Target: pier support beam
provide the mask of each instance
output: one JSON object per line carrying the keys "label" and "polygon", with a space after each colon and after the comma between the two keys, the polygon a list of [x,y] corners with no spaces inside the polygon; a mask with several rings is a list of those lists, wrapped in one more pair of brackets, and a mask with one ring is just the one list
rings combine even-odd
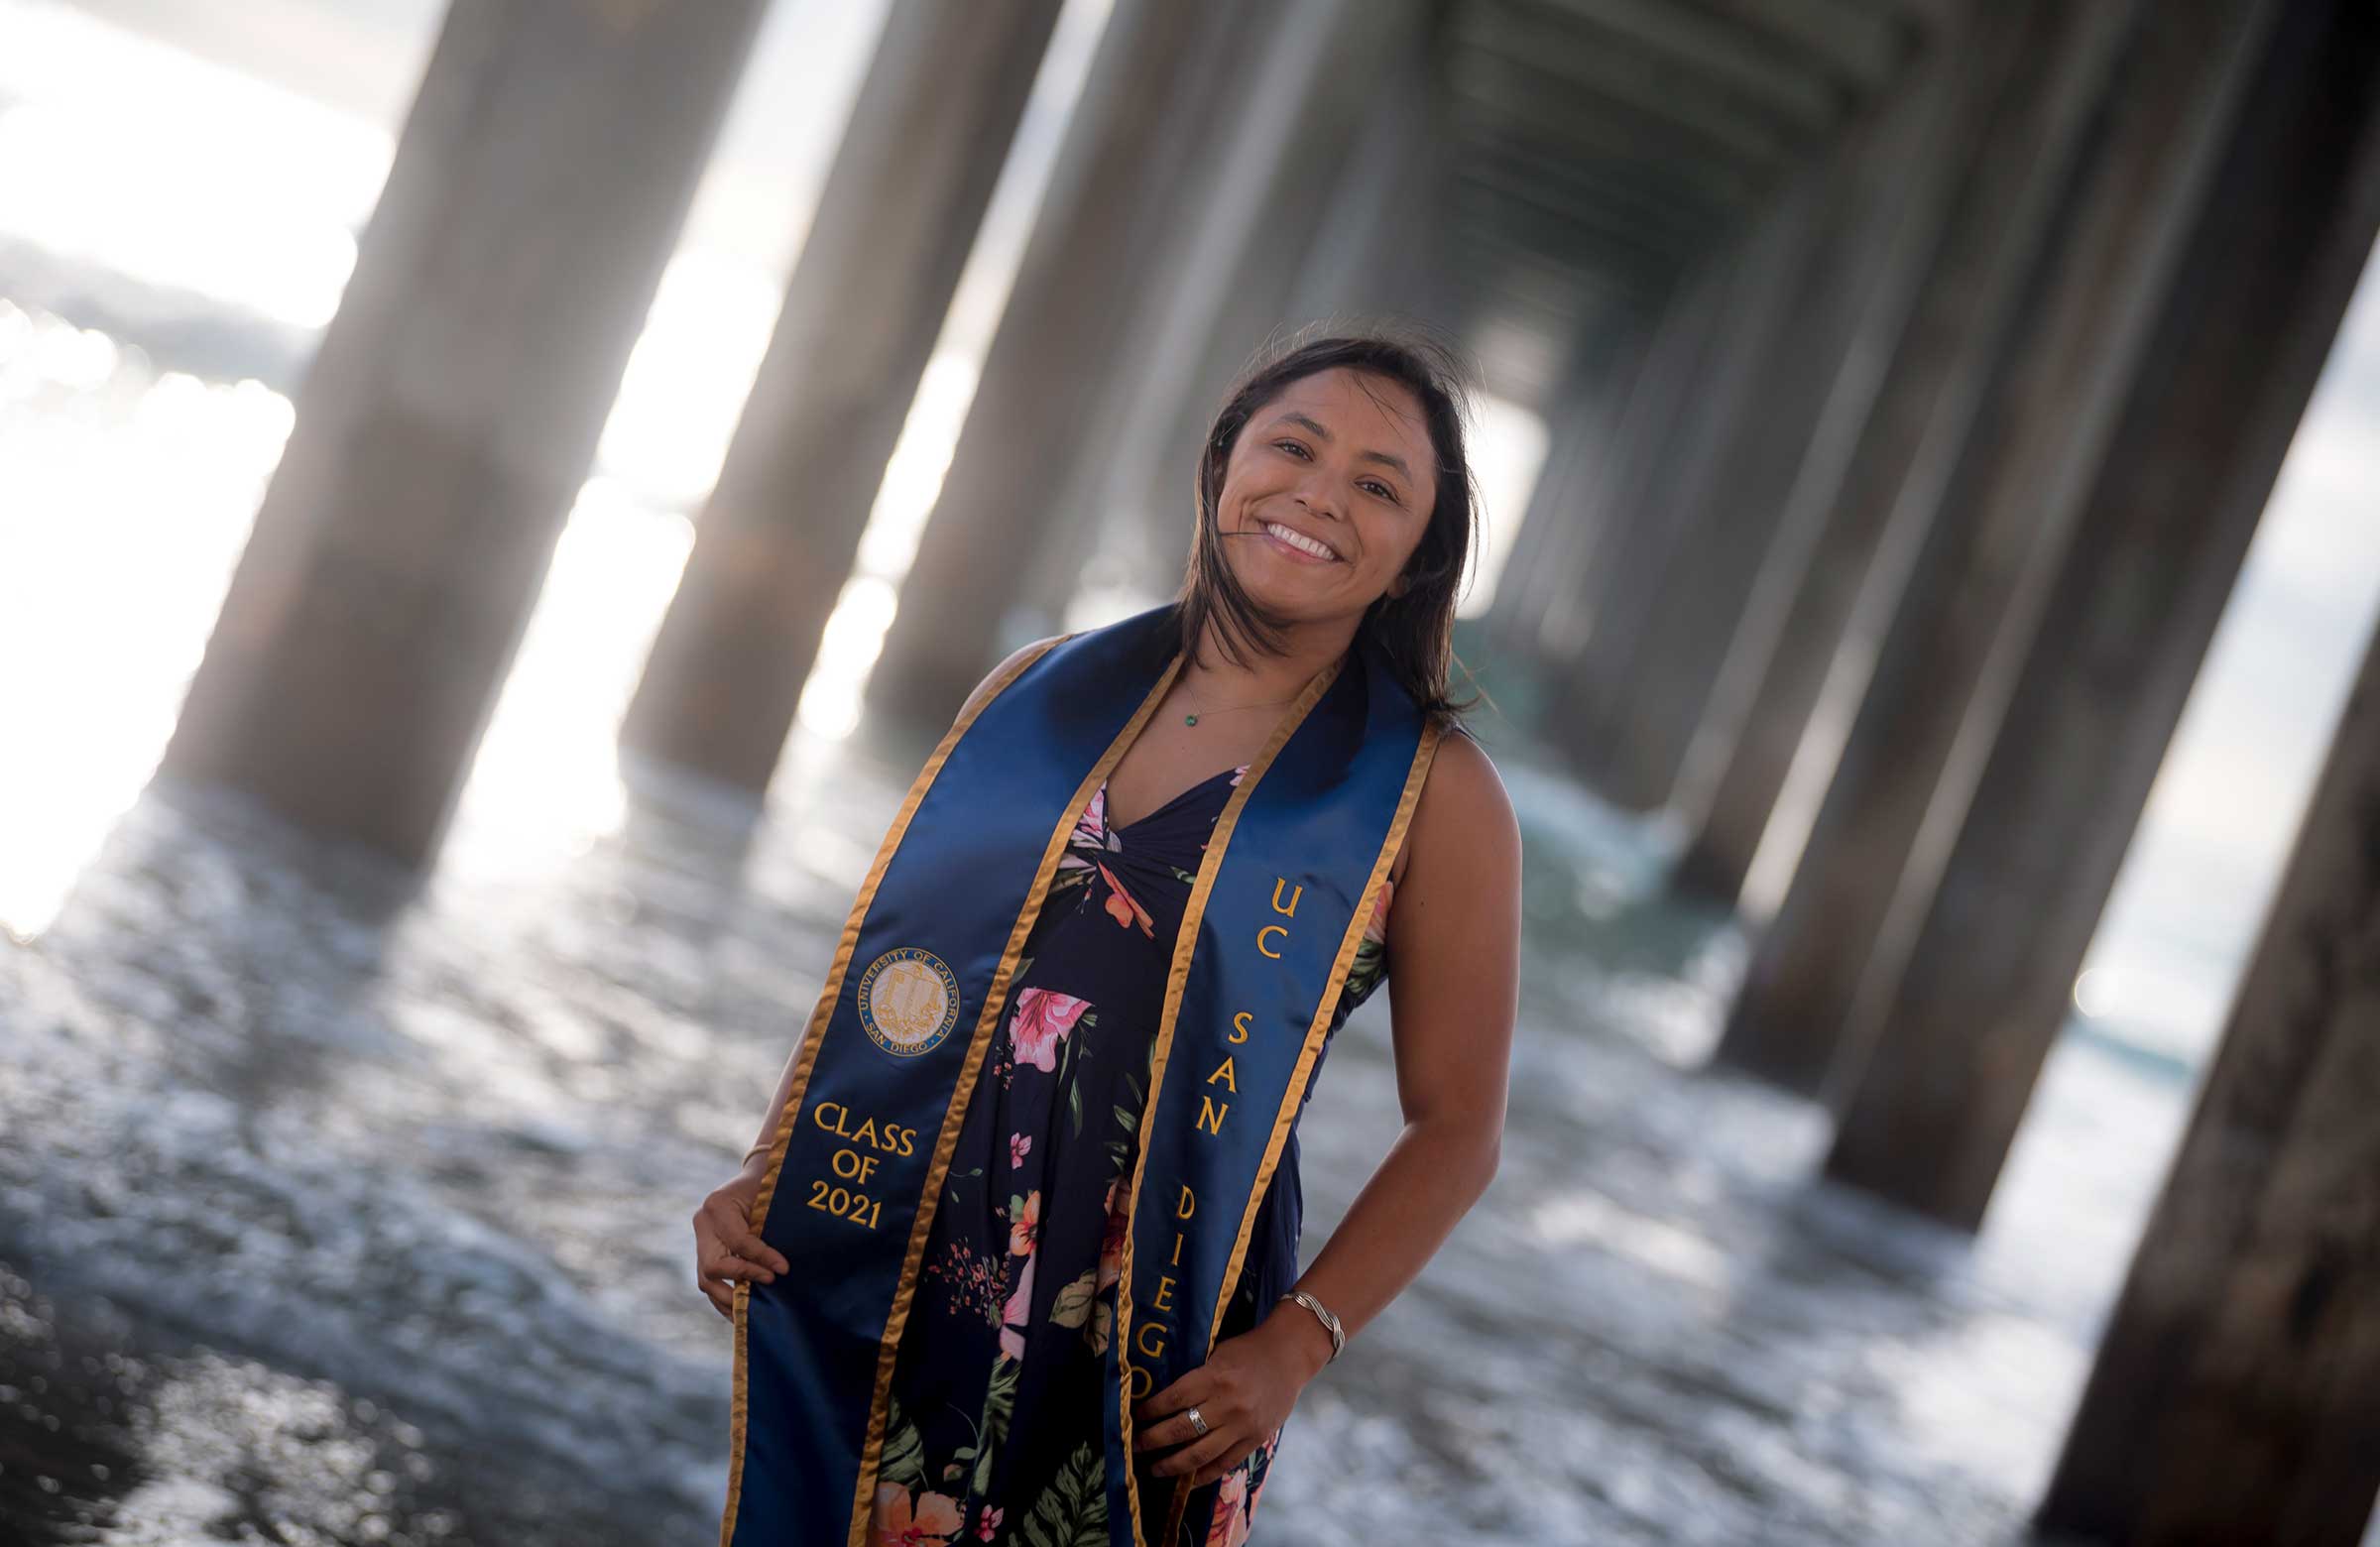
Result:
{"label": "pier support beam", "polygon": [[866,693],[869,710],[917,727],[944,726],[989,666],[1027,636],[1055,629],[1049,618],[1012,630],[1012,610],[1033,611],[1032,584],[1048,544],[1076,540],[1080,514],[1057,507],[1073,475],[1084,430],[1134,368],[1126,349],[1148,297],[1161,294],[1178,274],[1185,211],[1201,208],[1214,180],[1213,140],[1245,95],[1248,61],[1258,41],[1247,0],[1181,6],[1160,0],[1119,0],[1105,28],[955,449]]}
{"label": "pier support beam", "polygon": [[2018,670],[1989,666],[1974,713],[1998,727],[1929,898],[1881,940],[1854,1005],[1846,1061],[1855,1067],[1827,1174],[1967,1229],[1979,1223],[2047,1054],[2067,1018],[2073,986],[2238,569],[2380,226],[2380,13],[2339,0],[2286,6],[2143,362],[2104,465],[2044,605],[2039,625]]}
{"label": "pier support beam", "polygon": [[1059,10],[1059,0],[988,0],[955,8],[939,0],[897,0],[888,18],[786,293],[774,334],[697,529],[693,548],[622,727],[622,745],[759,793],[765,791],[788,733],[825,625],[852,570],[862,534],[1024,107]]}
{"label": "pier support beam", "polygon": [[1711,313],[1681,320],[1702,342],[1675,414],[1642,468],[1626,477],[1608,519],[1614,522],[1603,576],[1592,592],[1593,624],[1561,697],[1554,737],[1600,793],[1630,810],[1657,807],[1666,788],[1650,796],[1627,780],[1626,752],[1613,739],[1629,733],[1625,706],[1645,690],[1634,677],[1645,661],[1640,652],[1657,621],[1665,582],[1682,552],[1705,540],[1703,515],[1726,447],[1755,405],[1760,365],[1786,327],[1825,215],[1823,169],[1811,168],[1791,182],[1723,257],[1724,290]]}
{"label": "pier support beam", "polygon": [[1709,352],[1728,272],[1725,258],[1712,258],[1679,279],[1668,299],[1637,344],[1615,407],[1614,430],[1581,491],[1584,537],[1549,578],[1555,588],[1543,594],[1536,641],[1552,682],[1544,731],[1548,742],[1573,751],[1587,744],[1576,730],[1590,663],[1587,650],[1613,588],[1611,577],[1624,561],[1635,534],[1630,514],[1662,464],[1669,439],[1684,432],[1690,416],[1684,408]]}
{"label": "pier support beam", "polygon": [[[2368,654],[2190,1127],[2114,1310],[2037,1523],[2059,1539],[2173,1547],[2186,1543],[2249,1541],[2304,1547],[2353,1547],[2364,1539],[2380,1474],[2380,1208],[2372,1183],[2380,1166],[2380,648]],[[2343,12],[2352,0],[2308,8]]]}
{"label": "pier support beam", "polygon": [[544,576],[758,26],[760,0],[727,0],[689,10],[651,5],[459,5],[449,8],[348,284],[297,400],[296,428],[272,480],[160,769],[166,778],[238,786],[314,831],[358,840],[419,865],[434,853]]}
{"label": "pier support beam", "polygon": [[1576,357],[1548,427],[1551,445],[1523,522],[1500,574],[1485,622],[1498,649],[1538,679],[1538,697],[1576,660],[1582,593],[1602,563],[1604,544],[1611,539],[1610,495],[1627,457],[1631,416],[1639,416],[1638,397],[1650,388],[1660,313],[1621,308],[1593,325],[1576,347]]}
{"label": "pier support beam", "polygon": [[1548,611],[1561,604],[1589,563],[1589,552],[1599,530],[1593,493],[1606,470],[1632,374],[1642,355],[1642,330],[1602,340],[1601,349],[1580,349],[1547,414],[1549,447],[1483,623],[1499,651],[1518,660],[1541,660]]}
{"label": "pier support beam", "polygon": [[1707,724],[1713,688],[1767,555],[1786,526],[1806,526],[1832,499],[1814,444],[1831,413],[1848,417],[1860,384],[1847,378],[1871,371],[1857,345],[1869,314],[1905,293],[1927,250],[1946,160],[1957,152],[1962,75],[1975,66],[1964,51],[1938,37],[1895,93],[1844,134],[1817,175],[1820,231],[1798,262],[1783,310],[1758,357],[1747,363],[1739,414],[1716,455],[1699,499],[1676,513],[1684,535],[1654,587],[1639,640],[1628,652],[1599,721],[1599,789],[1632,809],[1667,805],[1699,725]]}
{"label": "pier support beam", "polygon": [[1292,318],[1375,314],[1386,310],[1433,318],[1434,300],[1447,290],[1450,255],[1444,207],[1451,160],[1444,83],[1426,59],[1406,60],[1375,95],[1345,168],[1327,196],[1327,212],[1291,288],[1286,312]]}
{"label": "pier support beam", "polygon": [[2277,7],[2272,0],[2192,0],[2155,6],[2155,25],[2135,25],[2123,49],[2082,177],[2067,188],[2051,245],[1977,414],[1878,649],[1875,668],[1781,908],[1762,933],[1719,1048],[1720,1059],[1810,1095],[1818,1093],[1845,1044],[1861,976],[1889,927],[1921,915],[2006,696],[2002,675],[2031,640],[2044,592],[2095,480],[2120,409],[2135,393],[2152,321],[2162,311],[2231,129],[2247,68]]}
{"label": "pier support beam", "polygon": [[1631,583],[1645,583],[1664,552],[1658,530],[1668,511],[1661,489],[1708,428],[1691,406],[1699,387],[1714,379],[1721,332],[1740,314],[1730,303],[1742,287],[1742,235],[1733,249],[1716,252],[1680,278],[1652,330],[1641,367],[1632,375],[1611,455],[1587,495],[1596,538],[1571,560],[1569,605],[1548,611],[1541,637],[1557,686],[1547,702],[1544,737],[1580,768],[1594,763],[1593,713],[1605,684],[1600,649],[1617,630]]}
{"label": "pier support beam", "polygon": [[[1672,801],[1689,834],[1670,881],[1682,892],[1726,903],[1737,898],[1833,668],[1845,673],[1835,689],[1854,695],[1867,675],[1856,651],[1837,660],[1857,616],[1880,632],[1973,420],[1987,370],[2000,351],[2024,277],[2031,271],[2123,33],[2123,7],[2031,0],[1975,13],[1974,36],[1964,42],[1979,96],[1964,167],[1945,178],[1951,207],[1913,302],[1895,333],[1889,313],[1881,315],[1877,347],[1890,349],[1890,364],[1863,417],[1847,464],[1812,484],[1818,531],[1796,530],[1790,516],[1734,638]],[[2015,64],[1994,69],[2003,49]]]}

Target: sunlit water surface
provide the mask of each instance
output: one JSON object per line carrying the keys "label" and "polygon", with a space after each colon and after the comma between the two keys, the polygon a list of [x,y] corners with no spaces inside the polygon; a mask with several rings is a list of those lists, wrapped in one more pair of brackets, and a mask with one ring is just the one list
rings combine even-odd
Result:
{"label": "sunlit water surface", "polygon": [[[541,868],[453,866],[423,890],[362,853],[316,844],[233,799],[156,790],[118,823],[38,940],[0,950],[0,1497],[17,1521],[87,1522],[87,1539],[126,1543],[227,1533],[240,1521],[288,1541],[669,1541],[714,1531],[725,1481],[729,1331],[692,1287],[687,1215],[742,1148],[808,1009],[844,910],[904,784],[910,753],[807,744],[757,829],[712,793],[655,782],[586,852]],[[1643,839],[1555,781],[1513,769],[1530,833],[1525,1000],[1502,1173],[1422,1277],[1302,1397],[1264,1502],[1268,1542],[1992,1542],[2012,1537],[2043,1479],[2142,1194],[2127,1148],[2174,1120],[2178,1087],[2082,1047],[1979,1246],[1804,1183],[1823,1134],[1811,1111],[1746,1085],[1690,1075],[1742,952],[1731,927],[1649,896]],[[1385,997],[1350,1020],[1302,1127],[1312,1254],[1398,1127]],[[506,853],[506,813],[481,804],[456,833],[456,854]]]}

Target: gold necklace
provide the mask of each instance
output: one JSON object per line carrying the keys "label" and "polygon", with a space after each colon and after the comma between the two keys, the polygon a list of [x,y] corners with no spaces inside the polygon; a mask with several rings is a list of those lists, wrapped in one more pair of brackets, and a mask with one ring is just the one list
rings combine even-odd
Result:
{"label": "gold necklace", "polygon": [[[1223,712],[1230,712],[1234,710],[1260,707],[1275,706],[1293,701],[1298,695],[1291,695],[1287,698],[1267,702],[1225,706],[1219,710],[1195,708],[1185,714],[1184,721],[1186,726],[1196,727],[1202,713]],[[1185,697],[1191,696],[1185,690]]]}

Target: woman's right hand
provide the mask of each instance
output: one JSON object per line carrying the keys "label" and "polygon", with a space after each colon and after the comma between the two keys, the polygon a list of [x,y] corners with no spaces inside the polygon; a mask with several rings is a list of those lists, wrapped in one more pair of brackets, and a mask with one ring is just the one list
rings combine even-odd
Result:
{"label": "woman's right hand", "polygon": [[768,1284],[790,1265],[752,1229],[751,1216],[764,1176],[749,1169],[709,1194],[693,1215],[697,1285],[722,1316],[732,1321],[734,1288],[737,1278]]}

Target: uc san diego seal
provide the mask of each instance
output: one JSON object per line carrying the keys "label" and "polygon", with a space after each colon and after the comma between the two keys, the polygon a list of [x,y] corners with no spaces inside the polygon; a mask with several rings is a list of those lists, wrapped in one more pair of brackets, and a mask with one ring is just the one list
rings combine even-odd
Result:
{"label": "uc san diego seal", "polygon": [[863,973],[856,992],[859,1020],[869,1036],[889,1053],[905,1058],[921,1055],[940,1043],[957,1022],[961,994],[955,974],[939,957],[919,947],[896,947],[877,958]]}

